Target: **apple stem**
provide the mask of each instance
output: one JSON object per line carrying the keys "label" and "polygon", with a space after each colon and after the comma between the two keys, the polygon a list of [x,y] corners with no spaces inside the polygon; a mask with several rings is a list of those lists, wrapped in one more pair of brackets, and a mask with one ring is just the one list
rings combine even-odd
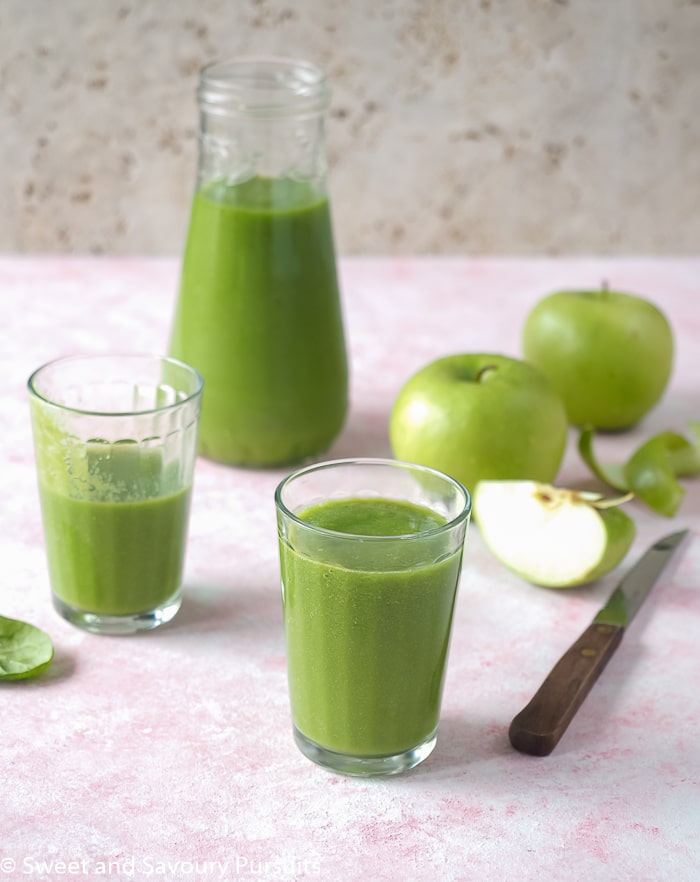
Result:
{"label": "apple stem", "polygon": [[494,370],[497,370],[498,366],[495,364],[489,364],[482,367],[478,372],[476,376],[476,382],[481,382],[486,374]]}
{"label": "apple stem", "polygon": [[635,494],[630,492],[619,497],[611,498],[605,498],[593,501],[590,504],[595,508],[602,510],[607,508],[616,507],[633,499]]}

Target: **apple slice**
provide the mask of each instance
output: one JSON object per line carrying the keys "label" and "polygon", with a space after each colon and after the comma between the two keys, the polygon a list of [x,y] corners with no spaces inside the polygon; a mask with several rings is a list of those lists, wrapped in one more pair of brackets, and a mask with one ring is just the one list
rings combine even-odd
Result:
{"label": "apple slice", "polygon": [[586,584],[602,576],[619,564],[629,549],[636,533],[634,521],[617,506],[631,498],[632,494],[614,499],[605,499],[602,494],[559,488],[533,481],[497,481],[485,480],[478,483],[473,500],[475,520],[487,547],[503,564],[533,584],[556,588]]}

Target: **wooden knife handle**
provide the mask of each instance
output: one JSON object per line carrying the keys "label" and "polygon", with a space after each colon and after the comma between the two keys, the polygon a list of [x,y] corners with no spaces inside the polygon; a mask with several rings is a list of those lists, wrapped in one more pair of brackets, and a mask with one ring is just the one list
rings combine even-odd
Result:
{"label": "wooden knife handle", "polygon": [[510,743],[519,751],[537,756],[545,756],[550,754],[561,738],[582,703],[621,641],[624,631],[622,627],[608,624],[592,623],[558,661],[530,702],[512,721],[509,731]]}

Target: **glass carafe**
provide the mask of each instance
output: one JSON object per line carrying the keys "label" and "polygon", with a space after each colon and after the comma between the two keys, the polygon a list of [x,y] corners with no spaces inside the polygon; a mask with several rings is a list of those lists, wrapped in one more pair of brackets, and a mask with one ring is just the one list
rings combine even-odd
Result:
{"label": "glass carafe", "polygon": [[341,429],[347,410],[347,362],[332,227],[326,184],[325,122],[331,92],[324,73],[311,63],[280,58],[246,57],[209,65],[201,71],[199,86],[200,134],[198,171],[170,345],[171,354],[196,368],[205,377],[200,430],[200,452],[205,458],[251,467],[280,466],[310,458],[326,449]]}

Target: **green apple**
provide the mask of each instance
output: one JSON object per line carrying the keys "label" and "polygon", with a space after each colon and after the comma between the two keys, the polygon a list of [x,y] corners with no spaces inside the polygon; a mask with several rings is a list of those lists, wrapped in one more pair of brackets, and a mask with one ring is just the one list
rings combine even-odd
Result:
{"label": "green apple", "polygon": [[613,500],[604,499],[601,494],[574,491],[531,481],[483,481],[477,485],[473,503],[474,517],[486,546],[506,566],[531,583],[548,587],[559,588],[585,584],[601,577],[617,566],[628,552],[636,533],[634,520],[616,506],[630,498],[632,494]]}
{"label": "green apple", "polygon": [[639,296],[603,288],[596,291],[562,291],[549,295],[535,305],[527,317],[523,334],[524,357],[543,371],[563,398],[570,423],[581,426],[590,425],[599,429],[624,429],[638,422],[658,401],[665,389],[671,374],[674,350],[672,330],[664,314],[651,302]]}
{"label": "green apple", "polygon": [[460,354],[443,357],[423,367],[406,382],[395,401],[390,420],[390,440],[395,457],[432,467],[451,475],[472,490],[481,479],[527,479],[550,481],[556,476],[566,447],[568,426],[564,406],[559,396],[541,372],[524,361],[497,354]]}

